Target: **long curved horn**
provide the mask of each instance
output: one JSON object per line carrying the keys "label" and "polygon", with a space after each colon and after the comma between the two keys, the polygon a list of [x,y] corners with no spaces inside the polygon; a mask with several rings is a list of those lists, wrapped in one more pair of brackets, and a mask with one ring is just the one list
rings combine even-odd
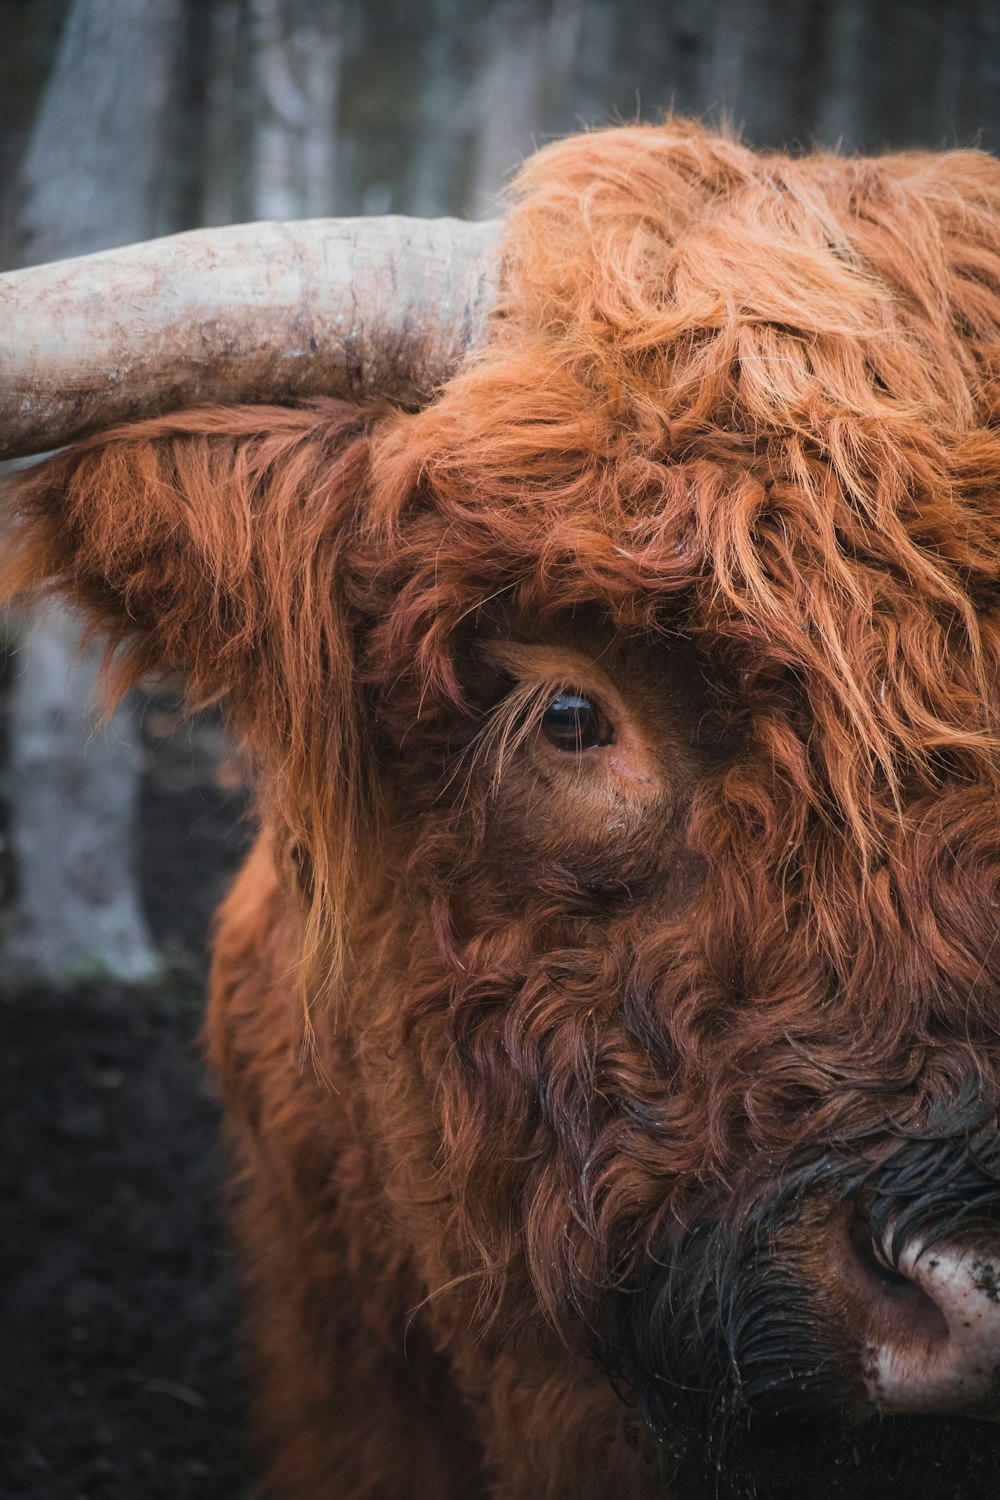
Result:
{"label": "long curved horn", "polygon": [[201,402],[287,401],[319,393],[357,398],[377,392],[403,404],[425,401],[469,349],[481,343],[496,287],[499,224],[388,217],[251,224],[191,232],[0,276],[0,458],[47,450],[114,423]]}

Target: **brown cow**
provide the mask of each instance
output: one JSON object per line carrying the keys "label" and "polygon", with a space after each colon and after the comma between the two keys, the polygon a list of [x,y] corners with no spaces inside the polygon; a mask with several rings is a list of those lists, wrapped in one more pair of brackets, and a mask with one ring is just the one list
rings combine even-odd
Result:
{"label": "brown cow", "polygon": [[674,121],[577,137],[542,152],[524,169],[508,219],[499,300],[484,344],[437,393],[408,411],[379,400],[201,408],[120,427],[62,452],[16,484],[19,545],[5,567],[7,592],[50,586],[75,598],[118,647],[119,684],[154,666],[186,671],[195,703],[222,695],[256,765],[262,834],[219,917],[208,1034],[240,1166],[236,1204],[260,1362],[259,1425],[275,1496],[343,1500],[604,1500],[723,1496],[996,1500],[1000,1444],[988,1420],[1000,1416],[1000,431],[1000,163],[976,152],[861,159],[756,155],[730,139]]}

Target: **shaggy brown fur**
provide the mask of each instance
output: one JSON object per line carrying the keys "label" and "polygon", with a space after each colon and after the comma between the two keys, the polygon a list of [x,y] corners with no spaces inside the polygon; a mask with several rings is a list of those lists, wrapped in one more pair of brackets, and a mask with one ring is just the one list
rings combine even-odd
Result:
{"label": "shaggy brown fur", "polygon": [[[219,917],[208,1035],[240,1162],[239,1218],[261,1365],[259,1419],[274,1494],[304,1500],[732,1495],[828,1496],[994,1497],[1000,1487],[996,1440],[949,1440],[946,1424],[839,1431],[865,1412],[863,1334],[826,1251],[845,1202],[915,1229],[948,1220],[995,1245],[1000,767],[1000,164],[976,152],[860,160],[756,155],[730,139],[675,121],[578,137],[543,151],[523,171],[510,217],[504,290],[488,347],[422,412],[350,408],[199,410],[117,430],[56,457],[16,485],[20,544],[6,566],[6,592],[46,585],[70,594],[119,647],[119,684],[152,667],[185,670],[195,702],[222,695],[257,767],[263,834]],[[538,727],[545,705],[563,688],[594,698],[614,728],[614,743],[574,754],[553,748]]]}

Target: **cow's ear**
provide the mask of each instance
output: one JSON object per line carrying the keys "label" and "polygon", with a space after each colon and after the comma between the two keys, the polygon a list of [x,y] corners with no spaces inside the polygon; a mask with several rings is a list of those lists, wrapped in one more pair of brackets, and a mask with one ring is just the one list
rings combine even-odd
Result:
{"label": "cow's ear", "polygon": [[181,671],[196,703],[224,698],[231,718],[262,770],[289,836],[308,853],[312,883],[310,907],[335,909],[341,868],[370,790],[358,785],[367,764],[353,655],[358,625],[346,603],[367,488],[370,417],[358,407],[328,400],[297,409],[257,407],[202,409],[115,429],[58,454],[11,480],[1,509],[10,528],[0,569],[0,597],[59,592],[83,610],[89,627],[108,634],[111,696],[150,670]]}

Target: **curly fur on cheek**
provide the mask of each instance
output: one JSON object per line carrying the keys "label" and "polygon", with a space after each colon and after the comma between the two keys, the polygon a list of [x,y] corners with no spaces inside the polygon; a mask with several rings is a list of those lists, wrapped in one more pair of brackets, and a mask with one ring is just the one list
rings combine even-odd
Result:
{"label": "curly fur on cheek", "polygon": [[[246,1247],[263,1365],[261,1418],[279,1494],[387,1500],[695,1496],[880,1500],[890,1483],[921,1500],[995,1500],[1000,1449],[994,1436],[966,1445],[945,1422],[863,1427],[865,1338],[829,1251],[848,1211],[885,1236],[996,1236],[1000,827],[1000,166],[983,154],[765,157],[689,123],[580,136],[542,151],[524,168],[510,213],[500,305],[488,344],[423,412],[356,411],[340,404],[195,412],[119,430],[62,455],[16,484],[20,538],[5,585],[61,587],[125,646],[125,678],[156,664],[187,670],[196,699],[222,694],[258,765],[264,837],[220,916],[209,1035],[241,1161],[240,1235]],[[552,692],[587,690],[587,665],[618,694],[618,760],[542,758],[537,725]],[[545,657],[535,677],[510,678],[525,649]],[[316,1067],[303,1066],[304,991]]]}

